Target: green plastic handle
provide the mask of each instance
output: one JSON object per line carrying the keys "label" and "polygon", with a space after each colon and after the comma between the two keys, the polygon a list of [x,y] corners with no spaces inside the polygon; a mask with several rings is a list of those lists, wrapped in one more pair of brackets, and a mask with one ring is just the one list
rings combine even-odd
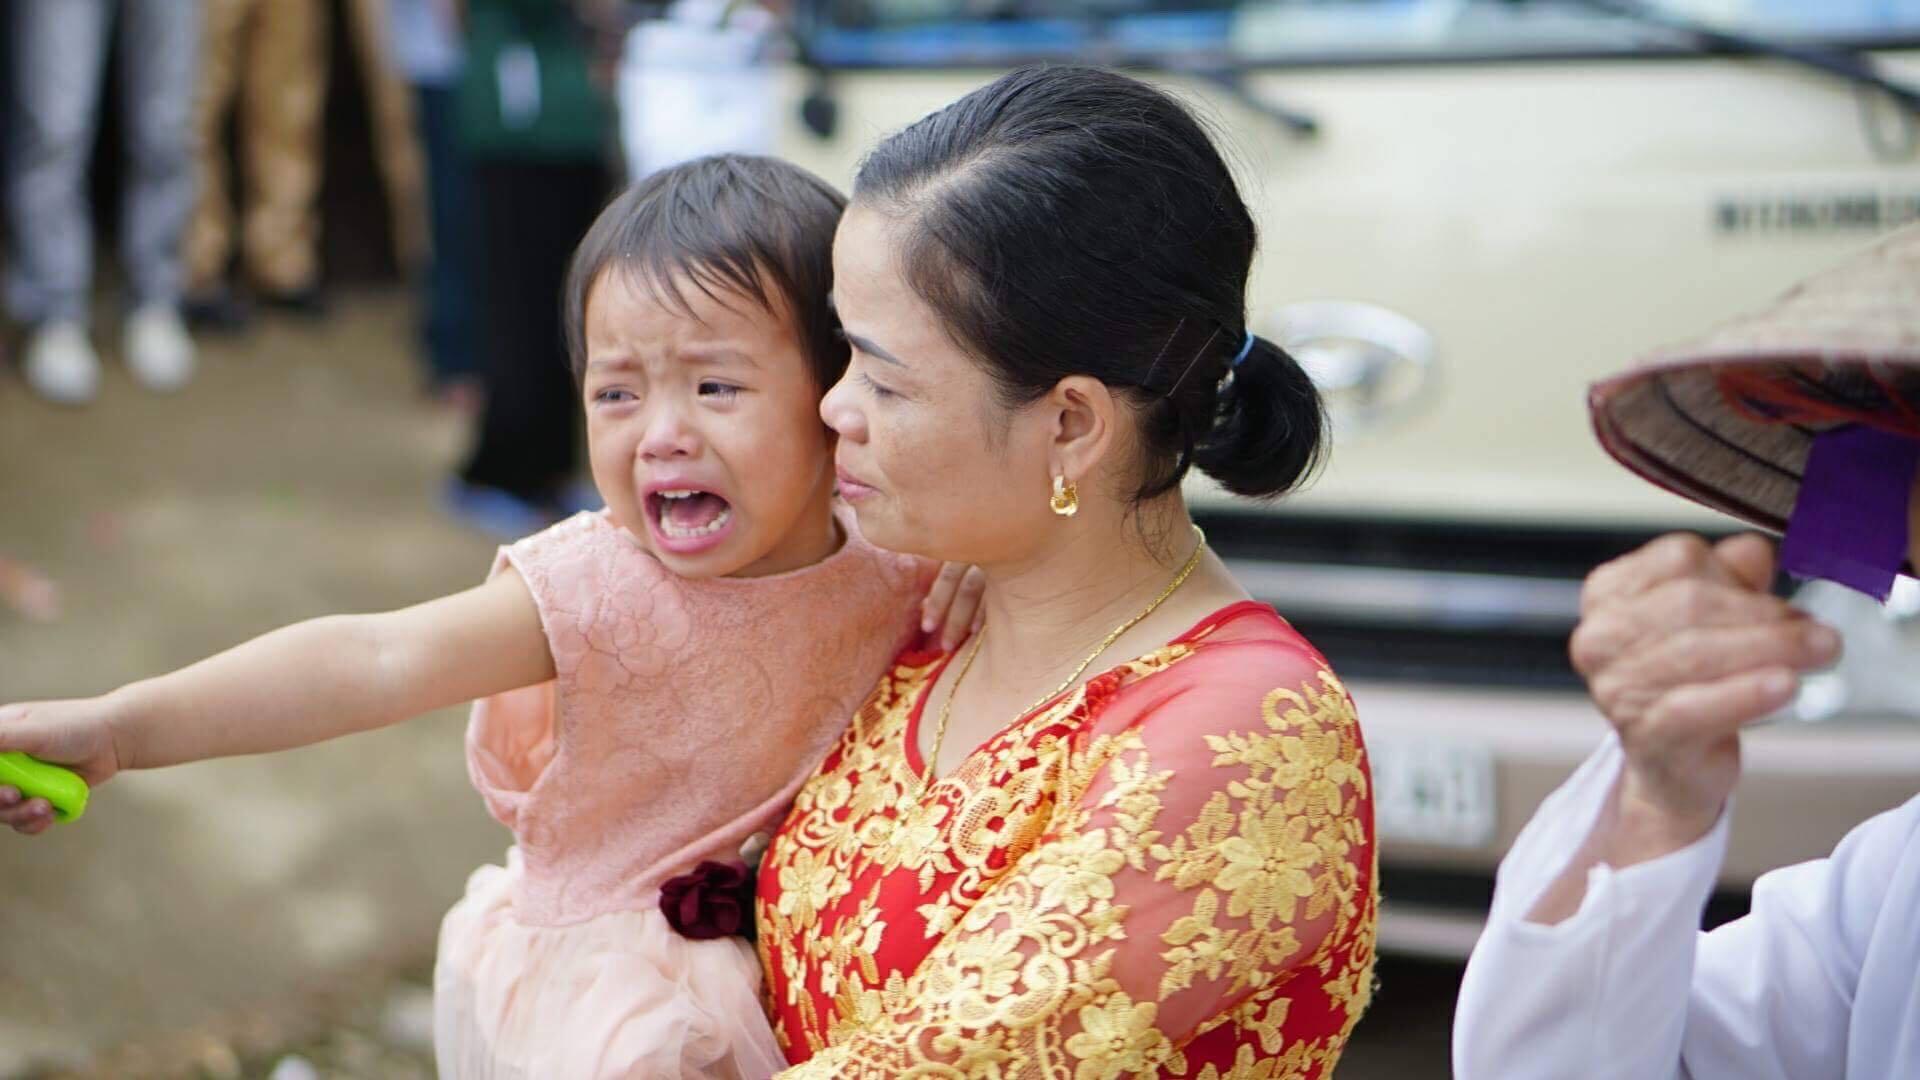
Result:
{"label": "green plastic handle", "polygon": [[56,821],[67,822],[78,819],[85,811],[89,796],[89,786],[74,772],[63,767],[41,761],[21,752],[0,752],[0,786],[11,786],[19,789],[25,798],[43,797],[53,806]]}

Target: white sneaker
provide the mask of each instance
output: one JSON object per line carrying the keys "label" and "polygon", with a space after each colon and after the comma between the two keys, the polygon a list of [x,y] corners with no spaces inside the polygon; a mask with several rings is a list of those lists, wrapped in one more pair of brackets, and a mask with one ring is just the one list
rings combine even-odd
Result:
{"label": "white sneaker", "polygon": [[46,400],[59,404],[77,406],[91,402],[98,393],[101,375],[98,357],[81,324],[69,321],[52,321],[39,326],[30,334],[24,357],[24,373],[29,385]]}
{"label": "white sneaker", "polygon": [[137,381],[153,392],[170,392],[182,388],[190,381],[195,369],[195,350],[193,342],[178,311],[169,305],[150,304],[136,310],[127,318],[124,340],[124,360]]}

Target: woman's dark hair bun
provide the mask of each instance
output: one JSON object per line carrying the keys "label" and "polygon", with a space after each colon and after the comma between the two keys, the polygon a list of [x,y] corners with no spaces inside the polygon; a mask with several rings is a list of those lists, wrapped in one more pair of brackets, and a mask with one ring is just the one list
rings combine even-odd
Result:
{"label": "woman's dark hair bun", "polygon": [[1305,370],[1291,355],[1269,339],[1256,336],[1248,353],[1230,373],[1218,392],[1216,417],[1211,434],[1196,444],[1192,463],[1235,495],[1274,498],[1299,486],[1312,475],[1325,458],[1328,425],[1318,390]]}

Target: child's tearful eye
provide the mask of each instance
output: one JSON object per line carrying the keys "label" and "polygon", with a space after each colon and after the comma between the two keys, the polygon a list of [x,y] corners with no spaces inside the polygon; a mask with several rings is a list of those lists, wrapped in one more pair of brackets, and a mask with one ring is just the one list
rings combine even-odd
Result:
{"label": "child's tearful eye", "polygon": [[637,400],[637,396],[631,391],[625,388],[618,387],[602,388],[594,393],[594,399],[595,403],[614,404],[620,404]]}
{"label": "child's tearful eye", "polygon": [[737,395],[740,388],[733,385],[709,380],[701,382],[698,389],[701,397],[714,397],[722,399],[730,399]]}

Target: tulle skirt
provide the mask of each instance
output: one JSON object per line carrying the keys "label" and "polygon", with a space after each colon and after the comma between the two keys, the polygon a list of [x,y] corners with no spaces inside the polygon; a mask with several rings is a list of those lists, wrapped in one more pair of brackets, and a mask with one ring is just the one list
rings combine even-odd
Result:
{"label": "tulle skirt", "polygon": [[508,868],[484,866],[470,878],[467,894],[443,920],[435,976],[435,1042],[441,1080],[619,1080],[684,1077],[762,1080],[787,1067],[759,1001],[760,967],[752,948],[741,938],[694,941],[678,935],[658,910],[613,913],[579,924],[557,927],[523,925],[514,918],[511,895],[518,862],[510,851]]}

